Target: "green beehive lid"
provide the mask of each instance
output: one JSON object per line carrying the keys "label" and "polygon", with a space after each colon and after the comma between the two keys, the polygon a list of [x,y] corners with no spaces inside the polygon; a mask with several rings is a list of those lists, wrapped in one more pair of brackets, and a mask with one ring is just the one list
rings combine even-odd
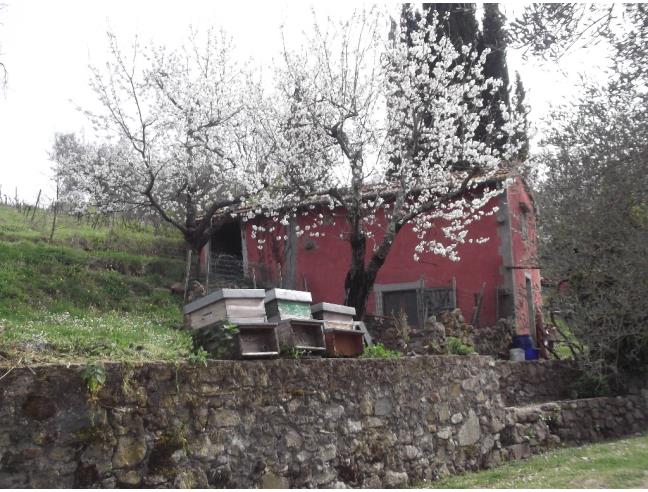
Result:
{"label": "green beehive lid", "polygon": [[271,289],[266,293],[265,300],[266,313],[269,321],[278,321],[288,319],[311,319],[311,313],[310,304],[312,297],[310,292],[300,291],[285,289]]}

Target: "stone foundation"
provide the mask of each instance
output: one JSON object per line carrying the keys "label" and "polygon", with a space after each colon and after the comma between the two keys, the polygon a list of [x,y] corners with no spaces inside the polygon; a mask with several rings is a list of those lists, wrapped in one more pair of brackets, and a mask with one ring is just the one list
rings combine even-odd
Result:
{"label": "stone foundation", "polygon": [[[14,369],[0,381],[0,487],[396,487],[491,465],[564,443],[628,433],[646,427],[647,395],[605,400],[597,399],[558,403],[560,410],[542,404],[521,408],[507,406],[502,397],[502,366],[488,357],[410,357],[394,360],[333,359],[254,361],[212,361],[207,367],[151,363],[140,366],[112,364],[106,366],[107,381],[96,395],[89,395],[80,366],[40,366],[32,369]],[[588,418],[602,431],[586,433]]]}

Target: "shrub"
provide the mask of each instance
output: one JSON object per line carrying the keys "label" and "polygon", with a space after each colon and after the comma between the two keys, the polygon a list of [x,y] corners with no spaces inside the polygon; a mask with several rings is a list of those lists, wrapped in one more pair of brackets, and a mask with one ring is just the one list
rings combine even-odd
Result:
{"label": "shrub", "polygon": [[475,353],[474,347],[463,342],[459,338],[451,336],[446,338],[447,349],[449,354],[454,355],[467,355]]}
{"label": "shrub", "polygon": [[366,347],[360,357],[363,358],[397,358],[401,356],[401,353],[397,351],[385,348],[383,344],[378,343],[370,346]]}

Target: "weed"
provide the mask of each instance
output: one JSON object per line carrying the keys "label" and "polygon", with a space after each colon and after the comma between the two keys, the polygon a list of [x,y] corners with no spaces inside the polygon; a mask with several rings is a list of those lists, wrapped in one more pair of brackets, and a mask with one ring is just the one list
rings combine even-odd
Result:
{"label": "weed", "polygon": [[98,394],[106,381],[106,373],[103,364],[99,363],[88,363],[81,373],[81,376],[85,383],[88,391],[89,399],[91,402],[95,402],[98,398]]}
{"label": "weed", "polygon": [[467,355],[475,353],[474,347],[470,345],[463,343],[458,337],[446,337],[446,343],[449,354],[456,355]]}
{"label": "weed", "polygon": [[280,356],[284,358],[299,359],[303,357],[308,354],[308,350],[301,349],[294,347],[283,345],[280,348]]}
{"label": "weed", "polygon": [[370,346],[365,347],[363,352],[360,357],[363,358],[384,358],[382,359],[397,358],[402,355],[399,351],[392,350],[385,348],[383,344],[378,343]]}
{"label": "weed", "polygon": [[196,365],[202,364],[207,368],[207,361],[209,353],[201,347],[197,347],[187,358],[190,363]]}

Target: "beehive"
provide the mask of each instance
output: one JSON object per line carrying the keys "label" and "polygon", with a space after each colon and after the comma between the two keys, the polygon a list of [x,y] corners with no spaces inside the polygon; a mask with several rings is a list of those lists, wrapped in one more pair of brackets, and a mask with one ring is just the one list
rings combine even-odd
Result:
{"label": "beehive", "polygon": [[264,323],[240,324],[233,326],[225,319],[212,324],[191,330],[192,341],[195,349],[200,347],[208,353],[210,358],[223,359],[231,359],[270,358],[279,356],[279,346],[276,331],[276,324]]}
{"label": "beehive", "polygon": [[328,355],[334,357],[355,357],[363,353],[364,349],[364,334],[362,331],[345,328],[325,328],[325,342]]}
{"label": "beehive", "polygon": [[289,319],[312,319],[310,307],[312,297],[310,292],[274,288],[268,291],[265,296],[265,311],[269,322],[277,322]]}
{"label": "beehive", "polygon": [[308,319],[287,319],[279,322],[276,329],[280,346],[290,349],[294,349],[306,351],[313,353],[324,353],[326,350],[326,345],[324,337],[323,325],[323,321]]}
{"label": "beehive", "polygon": [[185,328],[194,330],[222,320],[226,320],[234,324],[245,323],[262,323],[267,322],[264,303],[265,293],[263,289],[219,289],[212,293],[184,306]]}
{"label": "beehive", "polygon": [[264,324],[253,324],[247,325],[243,324],[239,325],[239,332],[237,340],[238,344],[238,351],[241,358],[264,358],[275,357],[279,355],[279,346],[275,323],[266,323]]}
{"label": "beehive", "polygon": [[323,320],[326,328],[353,329],[353,317],[355,316],[356,312],[355,308],[343,305],[322,302],[312,306],[311,311],[314,319]]}

